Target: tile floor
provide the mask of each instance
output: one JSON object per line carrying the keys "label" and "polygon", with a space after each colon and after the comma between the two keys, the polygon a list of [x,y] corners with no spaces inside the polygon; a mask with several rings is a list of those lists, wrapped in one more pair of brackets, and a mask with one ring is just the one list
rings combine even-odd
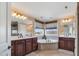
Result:
{"label": "tile floor", "polygon": [[58,49],[60,50],[41,50],[43,51],[39,50],[35,51],[25,56],[74,56],[74,53],[70,51],[62,50]]}

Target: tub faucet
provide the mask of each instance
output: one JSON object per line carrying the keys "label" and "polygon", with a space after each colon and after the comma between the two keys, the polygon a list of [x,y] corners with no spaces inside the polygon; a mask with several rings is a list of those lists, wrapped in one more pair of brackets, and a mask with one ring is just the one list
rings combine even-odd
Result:
{"label": "tub faucet", "polygon": [[42,38],[43,39],[45,39],[46,41],[47,38],[45,34]]}

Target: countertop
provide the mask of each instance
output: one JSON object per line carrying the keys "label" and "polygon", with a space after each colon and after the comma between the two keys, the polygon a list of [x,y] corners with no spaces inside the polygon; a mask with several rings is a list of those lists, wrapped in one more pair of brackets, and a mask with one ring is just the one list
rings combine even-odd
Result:
{"label": "countertop", "polygon": [[11,37],[11,40],[19,40],[31,38],[35,38],[36,36],[29,37],[19,38],[16,36],[15,37]]}
{"label": "countertop", "polygon": [[70,38],[77,38],[75,37],[68,36],[70,37],[66,36],[60,36],[58,37]]}

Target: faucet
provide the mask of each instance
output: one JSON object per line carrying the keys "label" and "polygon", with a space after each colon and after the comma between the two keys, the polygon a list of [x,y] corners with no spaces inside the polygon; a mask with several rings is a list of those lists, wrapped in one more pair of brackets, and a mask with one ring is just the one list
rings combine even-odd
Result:
{"label": "faucet", "polygon": [[46,35],[42,35],[44,36],[41,38],[46,40],[47,39]]}
{"label": "faucet", "polygon": [[18,32],[18,38],[23,38],[23,36],[20,32],[20,35]]}

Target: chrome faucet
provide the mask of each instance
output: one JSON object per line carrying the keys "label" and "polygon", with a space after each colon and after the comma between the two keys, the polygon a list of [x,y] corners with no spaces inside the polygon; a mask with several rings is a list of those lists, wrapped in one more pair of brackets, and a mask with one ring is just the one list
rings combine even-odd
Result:
{"label": "chrome faucet", "polygon": [[18,38],[23,38],[23,36],[20,32],[20,34],[18,34]]}

